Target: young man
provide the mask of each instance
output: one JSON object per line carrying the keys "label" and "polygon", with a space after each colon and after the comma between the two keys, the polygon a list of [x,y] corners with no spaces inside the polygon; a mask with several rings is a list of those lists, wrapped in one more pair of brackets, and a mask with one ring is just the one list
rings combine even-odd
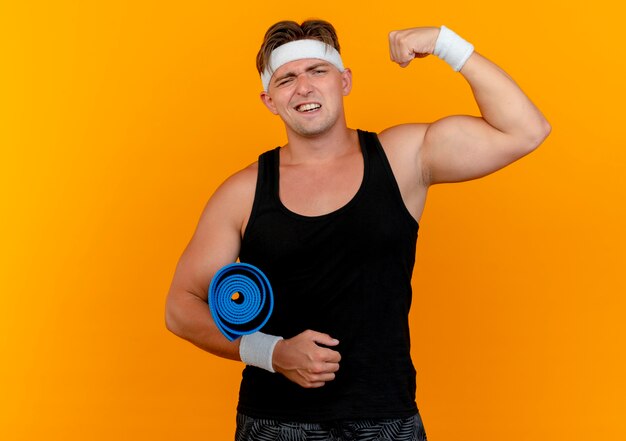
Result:
{"label": "young man", "polygon": [[[264,88],[260,98],[271,112],[281,117],[287,132],[288,144],[260,155],[259,161],[228,178],[209,200],[192,240],[180,259],[167,301],[166,322],[171,331],[212,354],[245,362],[238,409],[236,440],[285,439],[426,439],[415,401],[415,372],[410,358],[408,318],[418,225],[429,186],[439,183],[465,181],[487,175],[528,154],[544,140],[551,128],[542,115],[506,73],[473,50],[473,46],[446,28],[419,27],[389,33],[390,58],[404,68],[414,59],[434,53],[448,63],[469,82],[482,117],[453,116],[428,124],[407,124],[389,128],[377,135],[347,128],[342,100],[351,90],[351,71],[342,65],[335,29],[328,23],[314,20],[301,23],[279,22],[268,30],[256,61]],[[207,307],[207,289],[216,270],[239,259],[263,270],[274,288],[276,308],[263,330],[230,342],[220,334]]]}

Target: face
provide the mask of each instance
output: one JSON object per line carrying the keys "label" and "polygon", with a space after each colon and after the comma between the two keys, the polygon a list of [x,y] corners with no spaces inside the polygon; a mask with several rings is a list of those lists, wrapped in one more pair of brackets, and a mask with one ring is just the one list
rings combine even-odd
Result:
{"label": "face", "polygon": [[304,137],[311,137],[326,133],[337,123],[345,123],[343,105],[343,97],[349,94],[351,87],[351,72],[347,69],[342,73],[333,65],[325,61],[317,59],[305,59],[289,62],[277,69],[272,78],[267,92],[261,93],[261,99],[271,112],[280,116],[286,126],[287,130]]}

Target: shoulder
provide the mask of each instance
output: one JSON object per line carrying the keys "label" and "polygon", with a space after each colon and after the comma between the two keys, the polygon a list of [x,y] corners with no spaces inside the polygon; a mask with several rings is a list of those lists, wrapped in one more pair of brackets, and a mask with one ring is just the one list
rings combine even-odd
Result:
{"label": "shoulder", "polygon": [[419,148],[423,142],[429,124],[421,123],[413,123],[411,124],[404,124],[393,126],[382,131],[378,135],[382,145],[387,149],[405,149],[419,150]]}
{"label": "shoulder", "polygon": [[230,176],[219,186],[210,198],[206,205],[203,216],[218,217],[225,221],[230,221],[237,225],[239,225],[247,219],[251,210],[254,200],[258,170],[258,163],[255,162]]}
{"label": "shoulder", "polygon": [[229,201],[235,202],[239,201],[239,203],[254,197],[258,171],[258,162],[255,162],[240,170],[229,177],[219,186],[211,198],[211,200],[217,200],[222,202]]}
{"label": "shoulder", "polygon": [[255,162],[240,170],[229,177],[220,185],[216,191],[216,193],[223,193],[236,195],[240,196],[250,191],[251,189],[253,193],[256,185],[258,170],[258,162]]}

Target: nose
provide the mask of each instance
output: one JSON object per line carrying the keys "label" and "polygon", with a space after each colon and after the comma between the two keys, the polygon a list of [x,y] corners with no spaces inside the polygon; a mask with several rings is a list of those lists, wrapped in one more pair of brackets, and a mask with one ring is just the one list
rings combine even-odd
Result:
{"label": "nose", "polygon": [[305,73],[301,73],[303,74],[298,75],[297,79],[296,88],[296,92],[301,95],[308,95],[312,90],[312,86],[309,78],[307,74]]}

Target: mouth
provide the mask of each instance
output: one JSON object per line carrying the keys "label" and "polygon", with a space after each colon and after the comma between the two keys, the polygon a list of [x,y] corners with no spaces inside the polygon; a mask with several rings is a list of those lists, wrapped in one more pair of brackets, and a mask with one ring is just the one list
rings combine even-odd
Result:
{"label": "mouth", "polygon": [[312,112],[321,108],[321,104],[317,103],[305,103],[299,105],[295,107],[295,110],[301,113],[305,113]]}

